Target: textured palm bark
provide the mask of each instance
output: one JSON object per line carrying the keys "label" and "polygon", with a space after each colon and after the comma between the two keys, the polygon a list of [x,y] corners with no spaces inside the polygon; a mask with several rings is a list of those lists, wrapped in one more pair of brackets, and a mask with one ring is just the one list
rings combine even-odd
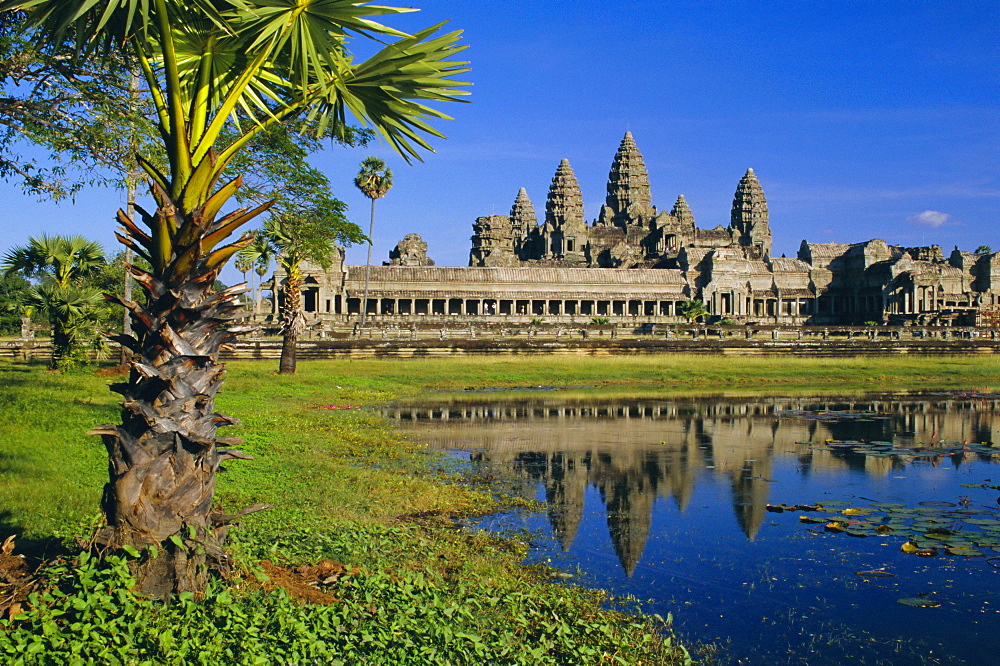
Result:
{"label": "textured palm bark", "polygon": [[284,288],[284,295],[282,311],[282,333],[283,337],[281,355],[279,363],[279,374],[295,374],[297,362],[296,350],[298,337],[306,327],[301,306],[301,292],[304,281],[300,267],[296,264],[287,266],[287,276]]}
{"label": "textured palm bark", "polygon": [[[147,305],[115,297],[131,314],[134,335],[117,338],[131,350],[129,381],[110,387],[123,396],[120,425],[107,424],[90,432],[101,435],[109,455],[109,476],[101,503],[107,524],[94,539],[96,544],[111,551],[131,546],[143,553],[131,563],[141,590],[166,599],[179,592],[203,590],[210,569],[227,570],[230,561],[223,548],[228,523],[239,516],[268,506],[258,505],[228,516],[213,508],[216,473],[224,459],[251,457],[230,447],[242,440],[216,436],[217,428],[239,422],[215,411],[215,398],[226,372],[218,360],[220,351],[251,327],[230,325],[242,312],[238,296],[246,291],[243,284],[213,294],[212,285],[220,267],[209,268],[204,258],[197,255],[189,271],[167,271],[175,276],[169,284],[133,267],[130,272],[147,295]],[[203,221],[203,230],[193,243],[218,226]],[[177,213],[161,205],[158,215]]]}

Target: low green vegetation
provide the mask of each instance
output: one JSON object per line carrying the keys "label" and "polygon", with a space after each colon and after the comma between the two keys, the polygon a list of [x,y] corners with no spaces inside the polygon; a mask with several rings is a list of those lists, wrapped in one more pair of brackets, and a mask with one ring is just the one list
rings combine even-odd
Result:
{"label": "low green vegetation", "polygon": [[74,549],[72,537],[94,526],[107,458],[99,440],[84,434],[89,427],[117,419],[116,397],[106,387],[118,378],[46,372],[43,364],[0,363],[0,540],[15,533],[17,550],[36,562],[48,559],[47,582],[13,620],[1,619],[0,652],[6,663],[316,663],[481,664],[686,663],[687,652],[673,644],[665,620],[609,610],[605,594],[551,582],[552,571],[519,565],[528,549],[525,536],[496,537],[459,528],[455,519],[496,509],[503,500],[469,484],[460,465],[403,439],[367,406],[443,390],[457,396],[477,388],[555,386],[628,392],[823,391],[918,389],[983,390],[996,383],[998,361],[992,357],[833,359],[674,356],[467,358],[301,362],[296,376],[276,375],[273,362],[234,362],[217,406],[245,424],[225,434],[243,436],[254,461],[230,461],[219,478],[218,501],[227,513],[263,501],[276,508],[247,517],[232,534],[235,563],[230,579],[214,583],[202,600],[185,595],[166,606],[134,595],[124,562],[113,560],[100,564]]}
{"label": "low green vegetation", "polygon": [[[469,488],[455,464],[401,439],[378,415],[358,407],[394,397],[390,378],[364,378],[352,364],[306,364],[299,377],[275,376],[271,364],[235,364],[219,403],[223,411],[242,417],[245,449],[255,461],[232,461],[219,479],[219,502],[229,512],[255,502],[272,502],[277,508],[249,517],[233,535],[236,563],[231,579],[215,583],[202,600],[183,595],[168,606],[135,596],[125,563],[115,560],[102,564],[73,552],[71,537],[93,526],[106,464],[101,441],[83,434],[88,427],[116,419],[115,397],[106,387],[115,378],[45,372],[43,365],[0,363],[0,453],[5,483],[0,486],[0,537],[16,534],[17,550],[36,560],[57,558],[46,570],[47,582],[12,620],[0,620],[0,652],[5,663],[347,663],[351,664],[610,663],[686,663],[686,651],[672,645],[665,621],[604,609],[605,594],[552,583],[550,571],[520,566],[528,547],[523,538],[499,538],[458,528],[454,518],[495,509],[497,500],[487,492]],[[310,579],[301,570],[325,562],[334,573]]]}

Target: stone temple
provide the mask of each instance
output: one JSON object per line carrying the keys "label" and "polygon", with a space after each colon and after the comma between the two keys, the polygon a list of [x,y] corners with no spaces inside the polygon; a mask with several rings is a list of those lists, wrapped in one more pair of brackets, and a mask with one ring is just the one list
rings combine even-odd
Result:
{"label": "stone temple", "polygon": [[[363,305],[365,266],[346,266],[339,251],[331,269],[307,268],[304,304],[314,327],[341,328],[359,321],[363,306],[372,325],[393,325],[415,317],[452,323],[464,319],[523,323],[542,316],[549,322],[585,323],[596,317],[640,323],[678,323],[684,321],[679,306],[687,300],[701,300],[715,319],[735,323],[782,324],[972,324],[1000,319],[1000,253],[951,252],[946,258],[939,245],[907,248],[876,239],[851,244],[802,242],[796,258],[773,257],[769,212],[764,190],[753,169],[748,169],[736,186],[728,227],[700,229],[684,196],[679,194],[668,212],[653,205],[647,168],[631,133],[625,133],[611,164],[605,201],[594,221],[586,221],[581,190],[569,161],[561,160],[549,187],[541,220],[524,187],[517,193],[510,214],[479,217],[474,222],[469,267],[438,267],[427,256],[427,246],[417,234],[408,234],[390,254],[389,263],[371,268],[367,305]],[[273,302],[271,317],[277,317],[278,304]]]}
{"label": "stone temple", "polygon": [[509,216],[492,215],[478,218],[473,226],[470,266],[495,267],[533,266],[538,267],[622,268],[681,268],[679,258],[686,249],[730,249],[744,259],[761,261],[770,256],[771,240],[766,199],[756,175],[750,168],[740,181],[735,194],[730,225],[709,230],[697,229],[691,210],[683,195],[679,195],[670,211],[659,211],[652,204],[647,169],[631,134],[626,132],[612,163],[608,181],[606,202],[593,224],[585,223],[581,191],[569,162],[562,160],[551,183],[545,207],[545,219],[539,224],[526,190],[520,189]]}

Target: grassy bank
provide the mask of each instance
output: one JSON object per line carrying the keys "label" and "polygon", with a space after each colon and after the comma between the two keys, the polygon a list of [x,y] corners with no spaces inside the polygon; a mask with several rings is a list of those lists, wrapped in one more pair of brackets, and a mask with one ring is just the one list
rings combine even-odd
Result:
{"label": "grassy bank", "polygon": [[[501,540],[455,528],[454,517],[493,509],[494,497],[463,485],[460,470],[400,438],[378,415],[358,407],[444,390],[549,385],[666,393],[775,391],[780,392],[996,388],[1000,364],[994,357],[956,358],[796,359],[655,357],[323,361],[301,364],[297,377],[276,376],[273,363],[234,363],[217,406],[245,423],[224,433],[243,436],[254,461],[233,461],[219,480],[218,499],[228,511],[261,501],[277,505],[274,510],[251,516],[235,534],[242,575],[198,602],[186,598],[167,608],[129,596],[121,567],[98,568],[92,563],[56,570],[48,601],[38,598],[35,610],[0,634],[0,652],[33,663],[65,663],[74,655],[109,663],[270,663],[275,661],[337,663],[683,663],[684,654],[659,639],[660,621],[601,610],[602,594],[546,583],[545,574],[518,566],[527,546],[516,539]],[[42,558],[58,554],[70,536],[94,520],[106,464],[101,442],[82,433],[91,426],[117,419],[116,397],[106,389],[110,379],[87,374],[53,375],[40,366],[0,362],[0,538],[17,533],[18,543]],[[314,604],[301,604],[273,586],[276,581],[310,596]]]}
{"label": "grassy bank", "polygon": [[[797,391],[841,389],[859,391],[934,388],[967,390],[1000,380],[1000,356],[919,357],[915,356],[834,358],[677,355],[651,355],[645,356],[581,357],[453,357],[422,359],[314,361],[300,364],[297,391],[313,390],[315,397],[372,400],[398,399],[427,391],[507,387],[554,386],[558,387],[591,386],[606,389],[676,392],[703,391]],[[266,375],[273,367],[250,363],[232,363],[233,377]]]}

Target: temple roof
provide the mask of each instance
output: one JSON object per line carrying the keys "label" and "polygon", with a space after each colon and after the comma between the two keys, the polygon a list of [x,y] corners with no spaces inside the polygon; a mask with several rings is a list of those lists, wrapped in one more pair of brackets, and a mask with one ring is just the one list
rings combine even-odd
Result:
{"label": "temple roof", "polygon": [[[686,285],[686,280],[680,272],[675,270],[651,269],[544,268],[522,267],[494,268],[482,267],[448,267],[442,266],[420,267],[371,266],[370,283],[384,282],[393,283],[506,284],[530,283],[542,286],[630,285]],[[364,282],[365,266],[347,266],[347,281]],[[582,291],[577,297],[584,295]]]}
{"label": "temple roof", "polygon": [[810,254],[814,259],[819,258],[834,258],[844,255],[852,246],[851,244],[835,243],[814,243],[804,242],[808,249]]}
{"label": "temple roof", "polygon": [[680,194],[677,199],[670,213],[673,217],[677,218],[680,223],[694,228],[695,224],[695,220],[692,212],[683,194]]}
{"label": "temple roof", "polygon": [[795,258],[777,257],[770,257],[770,263],[773,271],[778,272],[802,272],[807,273],[811,267],[805,262]]}
{"label": "temple roof", "polygon": [[711,229],[696,229],[696,238],[700,240],[709,240],[713,239],[718,240],[727,241],[731,239],[731,235],[726,229],[719,227]]}

